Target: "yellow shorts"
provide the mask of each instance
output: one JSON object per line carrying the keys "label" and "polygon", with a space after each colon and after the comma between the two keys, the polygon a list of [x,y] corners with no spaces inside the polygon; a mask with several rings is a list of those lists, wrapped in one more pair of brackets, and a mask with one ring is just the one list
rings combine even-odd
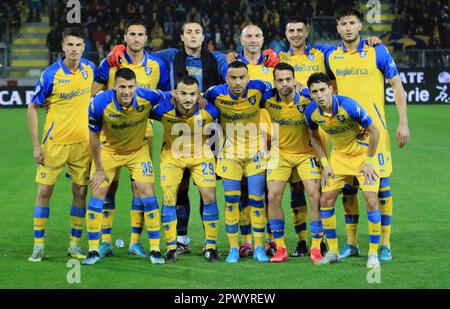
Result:
{"label": "yellow shorts", "polygon": [[351,185],[349,186],[356,187],[354,182],[355,178],[359,181],[359,188],[364,192],[373,192],[378,193],[380,184],[380,180],[379,178],[371,184],[364,182],[364,177],[362,174],[357,176],[349,175],[337,175],[333,178],[328,178],[328,185],[322,188],[322,192],[341,191],[346,184]]}
{"label": "yellow shorts", "polygon": [[380,136],[376,154],[376,161],[378,164],[377,168],[380,172],[380,177],[383,178],[389,177],[392,172],[392,159],[390,147],[390,140],[388,131],[384,128],[380,128]]}
{"label": "yellow shorts", "polygon": [[[120,171],[121,167],[126,167],[134,180],[138,182],[154,183],[154,170],[152,162],[150,158],[148,145],[146,144],[137,151],[125,154],[118,154],[101,150],[101,158],[107,178],[107,180],[101,184],[102,187],[109,186],[116,176]],[[95,164],[92,163],[91,178],[95,172]]]}
{"label": "yellow shorts", "polygon": [[209,156],[187,157],[177,157],[173,156],[170,150],[164,149],[161,153],[160,174],[161,172],[161,186],[179,185],[182,179],[185,169],[188,169],[193,178],[196,185],[203,187],[216,187],[215,162],[214,155]]}
{"label": "yellow shorts", "polygon": [[[293,179],[298,177],[302,180],[321,179],[321,171],[319,161],[316,156],[307,154],[304,155],[292,156],[288,156],[270,157],[268,161],[267,176],[268,181],[272,180],[287,181],[291,178]],[[294,175],[293,171],[297,171]]]}
{"label": "yellow shorts", "polygon": [[243,176],[249,177],[261,173],[266,172],[267,162],[267,155],[265,151],[261,149],[257,154],[250,158],[241,158],[237,157],[232,159],[228,158],[224,155],[220,155],[217,161],[217,168],[216,173],[224,179],[235,180],[241,180]]}
{"label": "yellow shorts", "polygon": [[91,160],[89,145],[89,141],[79,143],[66,145],[58,145],[45,143],[42,146],[44,157],[44,166],[39,165],[36,175],[36,182],[45,185],[54,185],[56,182],[63,168],[66,167],[69,175],[73,182],[74,183],[80,185],[85,185],[89,184],[89,172]]}

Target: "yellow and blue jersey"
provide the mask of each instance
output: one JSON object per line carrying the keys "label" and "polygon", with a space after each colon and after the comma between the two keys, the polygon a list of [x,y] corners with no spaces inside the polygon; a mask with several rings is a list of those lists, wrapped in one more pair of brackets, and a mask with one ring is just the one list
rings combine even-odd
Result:
{"label": "yellow and blue jersey", "polygon": [[[148,52],[144,51],[144,56],[142,61],[138,64],[133,63],[133,61],[126,51],[124,60],[121,64],[120,68],[130,68],[136,75],[137,86],[140,88],[151,89],[159,89],[164,91],[169,90],[170,85],[169,82],[169,73],[166,64],[160,59],[149,54]],[[106,59],[104,59],[100,64],[95,78],[95,82],[107,85],[107,89],[112,89],[114,86],[114,76],[118,69],[117,67],[110,67]]]}
{"label": "yellow and blue jersey", "polygon": [[137,88],[132,104],[127,108],[122,107],[119,103],[116,96],[116,91],[112,89],[106,91],[93,98],[89,108],[89,128],[92,132],[104,134],[105,140],[103,146],[103,150],[119,154],[123,154],[136,151],[147,143],[144,139],[147,124],[152,106],[158,104],[160,100],[164,98],[164,92]]}
{"label": "yellow and blue jersey", "polygon": [[[253,80],[259,80],[270,83],[272,87],[274,85],[273,74],[273,68],[266,67],[263,63],[263,55],[262,52],[256,64],[250,64],[248,60],[241,53],[237,58],[238,60],[243,62],[247,65],[250,79]],[[228,70],[228,65],[229,64],[225,63],[222,68],[222,77],[225,81],[226,77],[226,74]]]}
{"label": "yellow and blue jersey", "polygon": [[262,102],[262,106],[264,106],[270,116],[271,122],[279,125],[278,140],[278,144],[280,155],[287,155],[314,154],[314,150],[310,143],[310,138],[307,126],[306,127],[305,114],[306,108],[310,102],[309,95],[306,90],[300,93],[296,93],[294,100],[288,103],[281,101],[276,89],[271,89],[265,93]]}
{"label": "yellow and blue jersey", "polygon": [[327,65],[336,80],[339,94],[349,97],[355,100],[366,110],[376,123],[379,128],[386,128],[386,124],[384,108],[385,99],[384,84],[384,78],[390,79],[399,74],[397,68],[386,47],[382,43],[373,47],[367,45],[365,40],[362,40],[356,50],[352,51],[347,51],[343,43],[333,48],[326,56]]}
{"label": "yellow and blue jersey", "polygon": [[[160,121],[164,127],[163,142],[163,149],[167,149],[177,153],[181,156],[185,155],[190,157],[203,155],[203,146],[205,141],[209,138],[209,134],[204,134],[207,126],[219,118],[219,111],[212,103],[207,103],[204,108],[200,109],[197,104],[195,112],[191,117],[183,116],[171,102],[171,95],[167,92],[165,99],[161,100],[153,109],[151,113],[151,118]],[[181,138],[184,143],[178,144],[175,142]]]}
{"label": "yellow and blue jersey", "polygon": [[249,158],[264,147],[259,131],[260,117],[260,106],[263,95],[267,88],[267,84],[259,80],[251,80],[248,84],[247,88],[241,97],[237,97],[230,92],[227,84],[220,85],[211,87],[204,95],[205,98],[216,106],[220,112],[219,121],[225,133],[225,152],[235,154],[245,152]]}
{"label": "yellow and blue jersey", "polygon": [[62,145],[78,143],[89,140],[89,136],[87,114],[91,92],[91,88],[96,72],[96,66],[91,62],[85,59],[81,58],[77,71],[73,72],[64,64],[64,57],[47,68],[42,74],[36,85],[31,101],[34,105],[41,106],[46,102],[50,103],[45,122],[42,143],[57,144]]}
{"label": "yellow and blue jersey", "polygon": [[306,46],[304,53],[300,54],[295,54],[291,48],[287,51],[278,53],[281,62],[290,64],[294,68],[296,81],[305,87],[306,87],[309,76],[315,73],[326,73],[326,67],[325,58],[327,53],[332,47],[325,46],[321,45],[312,45],[307,41]]}
{"label": "yellow and blue jersey", "polygon": [[332,97],[332,114],[327,114],[313,101],[307,106],[305,118],[308,128],[316,131],[318,127],[322,128],[333,144],[333,152],[336,152],[345,157],[357,156],[368,152],[368,145],[367,140],[359,140],[357,137],[360,132],[360,128],[366,128],[372,124],[372,119],[368,113],[354,100],[348,97],[338,95]]}

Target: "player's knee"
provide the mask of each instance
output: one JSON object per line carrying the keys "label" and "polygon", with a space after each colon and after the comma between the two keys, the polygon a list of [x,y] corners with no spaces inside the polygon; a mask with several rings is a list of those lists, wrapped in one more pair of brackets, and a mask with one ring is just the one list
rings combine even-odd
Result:
{"label": "player's knee", "polygon": [[368,211],[374,211],[378,209],[378,198],[376,194],[372,194],[366,197],[366,206]]}
{"label": "player's knee", "polygon": [[322,194],[321,198],[320,196],[320,208],[329,208],[334,206],[334,199],[330,196],[325,194]]}
{"label": "player's knee", "polygon": [[268,194],[269,203],[269,207],[273,208],[276,207],[280,207],[281,205],[282,192],[281,192],[274,190],[270,190]]}
{"label": "player's knee", "polygon": [[214,190],[207,190],[206,192],[202,193],[202,199],[204,204],[209,204],[215,201],[215,194]]}
{"label": "player's knee", "polygon": [[40,185],[39,187],[38,194],[38,198],[41,200],[49,200],[53,192],[54,185]]}
{"label": "player's knee", "polygon": [[75,199],[81,200],[85,200],[87,195],[87,186],[83,185],[73,184],[73,194]]}

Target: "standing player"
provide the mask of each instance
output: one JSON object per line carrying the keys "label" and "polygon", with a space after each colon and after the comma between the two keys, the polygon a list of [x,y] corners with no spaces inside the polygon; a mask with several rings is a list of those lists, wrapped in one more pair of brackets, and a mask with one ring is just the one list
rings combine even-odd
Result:
{"label": "standing player", "polygon": [[[390,238],[393,204],[389,177],[392,171],[392,162],[389,136],[386,124],[384,105],[385,96],[384,87],[384,79],[388,80],[394,92],[399,119],[399,124],[397,130],[397,139],[402,147],[408,142],[409,133],[406,102],[403,94],[404,90],[394,62],[385,46],[381,44],[370,48],[360,36],[362,27],[363,15],[357,10],[350,8],[344,8],[336,14],[337,30],[343,41],[340,45],[333,49],[327,56],[327,63],[336,80],[340,94],[353,98],[367,111],[380,130],[380,139],[376,154],[376,163],[380,172],[380,188],[378,197],[382,218],[380,256],[380,261],[390,261],[392,257],[390,247]],[[359,216],[357,204],[351,209],[346,217],[348,236],[348,242],[341,254],[343,258],[353,255],[358,255],[357,238],[357,225]]]}
{"label": "standing player", "polygon": [[171,103],[172,97],[169,95],[152,109],[152,118],[161,122],[164,127],[163,147],[161,151],[161,183],[164,198],[162,210],[162,221],[167,247],[166,261],[176,261],[179,253],[177,249],[177,230],[176,200],[178,188],[183,176],[185,169],[189,170],[200,192],[204,205],[202,215],[203,225],[205,232],[205,257],[209,262],[218,261],[219,255],[216,246],[218,231],[218,211],[215,192],[216,188],[215,159],[211,149],[204,143],[208,137],[209,125],[218,118],[219,112],[214,105],[208,102],[204,108],[200,109],[198,103],[199,95],[199,85],[195,77],[187,75],[178,82],[175,99],[175,105]]}
{"label": "standing player", "polygon": [[[34,250],[28,261],[39,262],[44,256],[44,243],[45,229],[49,216],[49,204],[55,184],[62,169],[66,167],[71,178],[73,197],[70,213],[71,217],[71,233],[68,254],[75,258],[84,258],[79,246],[85,214],[87,186],[89,179],[90,158],[87,113],[91,87],[96,70],[95,65],[81,57],[85,47],[83,30],[76,28],[66,28],[62,33],[62,48],[65,56],[45,70],[38,82],[30,104],[28,108],[28,123],[33,144],[35,161],[39,164],[36,176],[39,190],[34,209]],[[49,104],[42,140],[38,141],[38,108],[48,102]]]}
{"label": "standing player", "polygon": [[[138,87],[148,89],[154,89],[169,90],[169,76],[167,67],[162,60],[149,54],[144,48],[147,41],[147,30],[143,21],[139,20],[130,20],[125,27],[124,40],[127,46],[124,47],[123,56],[120,60],[120,68],[130,68],[135,73]],[[106,197],[103,213],[102,234],[102,241],[99,250],[101,257],[112,254],[112,226],[115,210],[115,194],[118,189],[119,173],[110,185],[110,190]],[[128,253],[137,255],[143,257],[148,257],[148,254],[142,246],[140,242],[140,236],[144,222],[143,216],[144,212],[143,206],[139,197],[133,196],[131,208],[131,238]],[[96,95],[99,91],[107,89],[112,89],[114,85],[114,76],[119,68],[116,64],[113,52],[109,57],[103,60],[99,66],[93,87],[92,96]],[[151,141],[153,134],[152,124],[149,119],[147,127],[146,138],[151,153],[152,147]],[[133,193],[135,188],[132,183]]]}
{"label": "standing player", "polygon": [[219,122],[225,131],[225,145],[219,156],[217,166],[217,174],[223,178],[223,185],[225,193],[225,216],[226,230],[230,246],[230,252],[225,262],[236,263],[239,259],[238,229],[239,217],[239,205],[241,193],[241,181],[243,176],[247,176],[248,184],[249,203],[251,208],[251,223],[255,241],[253,259],[260,262],[268,262],[269,259],[264,251],[264,231],[266,220],[264,205],[264,193],[266,162],[266,155],[260,132],[260,104],[262,96],[266,89],[266,84],[259,80],[249,81],[247,65],[240,61],[235,61],[229,64],[226,79],[228,84],[212,87],[205,93],[205,97],[208,101],[213,102],[220,112]]}
{"label": "standing player", "polygon": [[[247,65],[249,73],[249,78],[252,80],[261,80],[273,85],[273,68],[268,66],[263,62],[264,58],[262,51],[264,40],[262,29],[255,25],[247,25],[242,31],[240,41],[244,48],[242,54],[234,54],[236,60],[242,61]],[[244,177],[242,180],[241,197],[239,207],[239,219],[240,217],[239,225],[242,238],[242,242],[239,251],[241,257],[249,256],[253,254],[250,215],[250,211],[251,209],[248,202],[248,194],[247,181]],[[270,124],[270,118],[265,109],[260,109],[261,121],[266,126]],[[222,75],[225,80],[228,69],[228,64],[225,64],[222,69]],[[269,230],[269,240],[272,235]]]}
{"label": "standing player", "polygon": [[[310,137],[306,125],[304,111],[311,100],[296,92],[296,84],[294,68],[286,63],[279,63],[273,71],[276,90],[272,89],[264,95],[262,103],[269,113],[272,123],[278,126],[279,130],[273,130],[272,137],[272,145],[268,161],[267,180],[269,207],[269,224],[276,242],[276,254],[271,258],[270,262],[283,262],[289,260],[284,240],[284,216],[281,202],[286,184],[294,169],[300,177],[304,185],[311,207],[311,227],[312,241],[311,258],[314,264],[319,262],[322,257],[320,246],[323,235],[323,230],[319,212],[320,186],[320,167],[313,148],[310,144]],[[274,143],[274,138],[279,141]]]}
{"label": "standing player", "polygon": [[[116,71],[114,88],[97,95],[90,104],[89,112],[90,145],[94,165],[91,171],[91,185],[93,190],[89,201],[87,213],[87,224],[89,244],[89,253],[83,264],[91,265],[96,263],[100,260],[99,251],[99,239],[102,220],[103,203],[110,185],[116,174],[120,172],[120,167],[126,167],[134,180],[135,197],[139,199],[144,208],[145,224],[147,228],[150,247],[150,259],[153,264],[163,264],[164,260],[160,252],[160,215],[153,185],[154,179],[153,168],[147,143],[144,138],[150,110],[164,96],[160,93],[136,87],[136,76],[132,70],[127,68],[122,68]],[[104,133],[105,141],[102,147],[100,141],[100,132]]]}
{"label": "standing player", "polygon": [[[379,138],[379,129],[366,112],[356,101],[348,97],[332,95],[333,91],[329,77],[322,73],[315,73],[309,77],[307,84],[313,101],[306,109],[306,120],[311,136],[311,143],[319,157],[323,167],[322,176],[322,193],[320,201],[320,212],[324,231],[326,235],[329,247],[329,251],[319,263],[324,264],[340,262],[336,229],[336,219],[334,207],[339,191],[347,184],[352,184],[357,181],[364,195],[368,218],[369,250],[367,268],[379,267],[378,248],[380,239],[381,217],[377,199],[379,184],[378,172],[375,155]],[[328,161],[326,151],[318,132],[319,125],[323,130],[333,145],[333,149],[330,154],[330,160]],[[368,132],[369,140],[362,140],[358,139],[361,126]]]}

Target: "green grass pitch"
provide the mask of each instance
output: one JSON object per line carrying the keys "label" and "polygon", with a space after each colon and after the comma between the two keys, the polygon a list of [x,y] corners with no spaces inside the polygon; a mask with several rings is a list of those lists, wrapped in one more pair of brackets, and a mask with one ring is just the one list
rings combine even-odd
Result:
{"label": "green grass pitch", "polygon": [[[192,254],[182,256],[176,264],[152,265],[149,260],[126,255],[130,232],[129,212],[131,199],[130,184],[126,171],[122,171],[121,184],[117,196],[116,216],[113,227],[113,238],[125,240],[125,248],[115,248],[113,257],[103,259],[100,264],[81,268],[81,284],[69,284],[66,279],[68,257],[66,253],[70,228],[69,211],[71,200],[70,182],[62,176],[57,184],[51,203],[50,219],[47,227],[46,246],[47,259],[40,263],[31,263],[27,261],[33,247],[33,207],[37,190],[34,180],[36,167],[28,131],[25,109],[1,110],[0,115],[1,138],[0,161],[0,288],[218,288],[450,288],[450,277],[448,273],[450,200],[448,159],[450,155],[450,106],[431,105],[427,106],[409,106],[409,116],[411,135],[410,143],[403,149],[399,149],[395,140],[397,120],[395,107],[387,105],[386,110],[392,144],[394,171],[391,182],[395,202],[392,239],[393,262],[381,265],[381,284],[371,284],[367,282],[366,256],[368,248],[366,214],[361,210],[359,238],[362,257],[348,259],[337,265],[313,266],[308,258],[291,258],[287,263],[275,264],[259,264],[248,258],[242,259],[236,266],[223,263],[228,249],[223,220],[223,190],[219,181],[217,196],[221,216],[218,246],[222,254],[221,262],[212,264],[206,262],[201,253],[202,243],[202,231],[198,208],[198,192],[192,185],[190,193],[192,207],[189,234],[192,240]],[[283,201],[286,217],[286,239],[289,251],[295,246],[295,237],[290,216],[288,191]],[[340,248],[345,244],[345,233],[341,202],[337,206]],[[83,249],[87,248],[86,231],[82,240]],[[161,128],[158,123],[155,130],[155,136],[160,136]],[[157,189],[158,199],[161,203],[161,191],[158,184]],[[154,141],[155,149],[159,148],[161,141]],[[159,164],[158,156],[154,156],[154,166]],[[143,244],[147,246],[146,235]]]}

